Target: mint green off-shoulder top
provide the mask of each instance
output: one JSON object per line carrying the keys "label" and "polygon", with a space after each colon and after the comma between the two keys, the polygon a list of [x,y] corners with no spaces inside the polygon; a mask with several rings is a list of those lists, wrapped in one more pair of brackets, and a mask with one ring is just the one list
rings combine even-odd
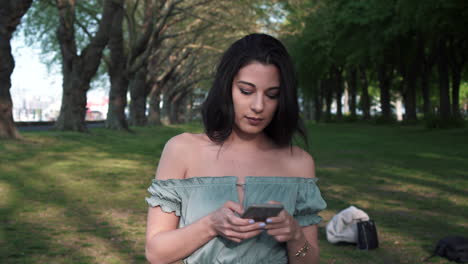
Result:
{"label": "mint green off-shoulder top", "polygon": [[[148,190],[152,195],[145,200],[152,207],[160,206],[164,212],[173,212],[180,217],[179,228],[189,225],[204,216],[220,208],[227,201],[239,202],[236,185],[237,177],[233,176],[225,176],[221,177],[198,177],[183,179],[154,180]],[[285,208],[298,222],[302,226],[318,224],[322,218],[316,214],[327,207],[316,184],[317,178],[281,177],[245,177],[243,205],[246,209],[248,205],[266,203],[271,200],[281,202]],[[234,242],[219,236],[213,239],[184,259],[184,264],[202,264],[206,263],[227,264],[259,264],[263,263],[274,264],[283,264],[288,263],[286,244],[277,242],[273,237],[264,232],[259,235],[239,243]]]}

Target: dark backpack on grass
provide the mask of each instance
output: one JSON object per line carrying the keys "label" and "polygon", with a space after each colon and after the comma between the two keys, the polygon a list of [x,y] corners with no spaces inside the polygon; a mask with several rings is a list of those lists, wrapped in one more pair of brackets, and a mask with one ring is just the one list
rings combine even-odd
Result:
{"label": "dark backpack on grass", "polygon": [[369,220],[367,221],[361,221],[357,223],[358,239],[357,243],[357,247],[362,250],[368,250],[375,249],[379,247],[379,243],[378,238],[376,226],[374,221],[373,220]]}
{"label": "dark backpack on grass", "polygon": [[434,256],[439,256],[444,257],[450,260],[450,261],[454,261],[458,263],[468,263],[468,238],[463,237],[459,236],[449,236],[439,240],[433,253],[432,256],[428,257],[425,261]]}

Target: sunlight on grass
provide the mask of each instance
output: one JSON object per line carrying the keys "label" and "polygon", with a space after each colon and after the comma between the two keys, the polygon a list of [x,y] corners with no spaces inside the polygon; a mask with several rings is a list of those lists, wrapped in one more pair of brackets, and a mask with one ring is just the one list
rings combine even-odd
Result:
{"label": "sunlight on grass", "polygon": [[105,169],[111,168],[118,169],[135,169],[142,165],[141,164],[141,163],[137,161],[127,160],[128,159],[107,158],[101,158],[101,159],[93,161],[93,164],[95,168],[100,169],[100,168]]}
{"label": "sunlight on grass", "polygon": [[[170,138],[185,131],[200,132],[204,129],[197,123],[165,127],[134,128],[135,134],[93,128],[90,134],[52,132],[38,132],[24,133],[25,141],[0,141],[0,215],[0,255],[7,259],[6,263],[106,263],[145,263],[144,244],[147,206],[144,200],[165,142]],[[419,128],[391,127],[344,124],[309,124],[312,154],[316,162],[318,184],[329,208],[320,213],[324,221],[319,224],[322,263],[367,264],[419,263],[422,258],[427,257],[435,242],[446,234],[459,234],[467,231],[468,203],[466,192],[468,185],[468,155],[464,150],[468,149],[468,141],[463,130],[429,132]],[[381,244],[378,250],[369,252],[357,251],[353,245],[336,246],[325,241],[325,224],[339,211],[354,204],[364,210],[376,221]],[[427,263],[449,263],[439,257]]]}
{"label": "sunlight on grass", "polygon": [[340,165],[342,166],[338,165],[331,166],[329,165],[319,165],[317,168],[317,170],[321,170],[331,172],[339,172],[344,169],[348,169],[351,167]]}
{"label": "sunlight on grass", "polygon": [[4,181],[0,181],[0,209],[9,207],[13,200],[14,193],[14,189],[11,185]]}
{"label": "sunlight on grass", "polygon": [[428,159],[432,159],[444,161],[448,160],[451,161],[466,161],[466,158],[464,158],[461,156],[457,156],[457,153],[454,153],[454,155],[449,156],[436,153],[419,153],[415,155],[421,158]]}
{"label": "sunlight on grass", "polygon": [[406,192],[410,192],[418,196],[420,198],[417,198],[423,200],[421,199],[433,198],[438,197],[440,193],[438,189],[431,187],[414,184],[412,184],[401,182],[401,184],[387,185],[385,185],[378,187],[380,190],[388,192],[393,192],[398,191],[406,193]]}

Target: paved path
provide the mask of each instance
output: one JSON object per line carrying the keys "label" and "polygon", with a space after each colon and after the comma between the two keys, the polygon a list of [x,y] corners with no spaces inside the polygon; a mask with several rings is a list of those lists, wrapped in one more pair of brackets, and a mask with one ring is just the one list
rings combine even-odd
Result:
{"label": "paved path", "polygon": [[[51,130],[53,127],[54,123],[52,122],[39,122],[35,123],[33,122],[29,122],[27,123],[17,123],[17,128],[20,132],[35,131],[44,131]],[[101,121],[97,122],[87,122],[87,127],[90,128],[104,127],[104,121]]]}

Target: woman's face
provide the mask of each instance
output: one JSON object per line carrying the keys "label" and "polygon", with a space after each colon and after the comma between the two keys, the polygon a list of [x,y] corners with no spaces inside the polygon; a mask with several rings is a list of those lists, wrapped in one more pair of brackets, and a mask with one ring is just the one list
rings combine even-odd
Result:
{"label": "woman's face", "polygon": [[248,134],[256,134],[261,133],[266,126],[270,123],[275,113],[278,106],[278,101],[280,89],[280,82],[279,71],[276,66],[270,64],[266,65],[258,62],[253,62],[240,69],[234,79],[232,85],[232,94],[235,117],[235,126],[242,132]]}

